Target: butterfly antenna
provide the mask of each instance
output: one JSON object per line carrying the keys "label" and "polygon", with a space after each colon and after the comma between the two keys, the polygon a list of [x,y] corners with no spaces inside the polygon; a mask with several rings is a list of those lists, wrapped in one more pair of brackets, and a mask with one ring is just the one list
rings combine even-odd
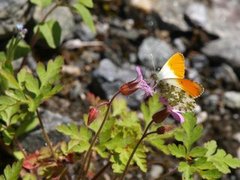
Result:
{"label": "butterfly antenna", "polygon": [[150,54],[150,59],[152,63],[153,69],[154,72],[156,70],[156,66],[154,60],[153,61],[153,56],[154,55]]}

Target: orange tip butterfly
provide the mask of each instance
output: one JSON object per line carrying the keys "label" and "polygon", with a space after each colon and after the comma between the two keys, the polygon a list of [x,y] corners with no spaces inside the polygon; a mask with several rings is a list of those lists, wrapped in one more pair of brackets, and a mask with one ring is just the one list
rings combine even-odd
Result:
{"label": "orange tip butterfly", "polygon": [[175,54],[171,56],[168,60],[163,66],[159,72],[155,74],[157,83],[157,88],[161,95],[162,96],[168,99],[170,105],[175,107],[183,111],[193,111],[195,107],[195,101],[194,99],[198,97],[203,93],[204,89],[201,84],[198,83],[188,79],[184,79],[185,73],[185,63],[184,56],[180,53],[175,53]]}

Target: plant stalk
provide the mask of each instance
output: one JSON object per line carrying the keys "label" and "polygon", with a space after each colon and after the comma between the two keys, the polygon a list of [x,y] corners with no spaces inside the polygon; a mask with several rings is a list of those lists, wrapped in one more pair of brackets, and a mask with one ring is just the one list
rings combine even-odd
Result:
{"label": "plant stalk", "polygon": [[42,120],[40,114],[38,110],[36,110],[37,116],[39,120],[40,125],[41,127],[44,138],[49,148],[52,155],[55,160],[57,159],[54,152],[53,148],[51,144],[51,142],[46,131],[45,130]]}
{"label": "plant stalk", "polygon": [[80,172],[79,179],[80,180],[85,173],[86,171],[87,173],[88,169],[85,170],[85,165],[91,153],[93,146],[94,146],[98,136],[99,136],[100,133],[107,119],[110,109],[111,106],[113,101],[120,92],[118,92],[120,91],[116,92],[107,105],[108,106],[103,120],[97,132],[94,137],[86,154],[83,159],[82,167]]}
{"label": "plant stalk", "polygon": [[[124,170],[120,178],[120,180],[123,180],[125,176],[131,161],[138,147],[141,143],[142,141],[149,133],[147,133],[148,130],[154,121],[152,119],[146,128],[141,138],[136,145],[133,150],[128,160]],[[150,134],[152,134],[151,132]]]}

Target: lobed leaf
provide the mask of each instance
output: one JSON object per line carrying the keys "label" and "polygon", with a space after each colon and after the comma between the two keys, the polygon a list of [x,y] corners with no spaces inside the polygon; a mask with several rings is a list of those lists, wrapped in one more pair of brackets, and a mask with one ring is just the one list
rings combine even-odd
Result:
{"label": "lobed leaf", "polygon": [[186,148],[182,145],[178,145],[178,146],[175,144],[169,144],[168,147],[170,154],[174,155],[175,157],[179,158],[183,157],[181,158],[185,158],[187,154],[186,155],[187,151],[186,153]]}
{"label": "lobed leaf", "polygon": [[30,2],[37,5],[41,7],[46,7],[52,3],[52,0],[30,0]]}
{"label": "lobed leaf", "polygon": [[[49,46],[49,47],[53,48],[57,48],[55,47],[59,46],[61,38],[61,28],[58,22],[54,20],[50,20],[38,26],[39,32],[40,32],[42,37],[44,37],[44,38]],[[35,31],[37,31],[36,29]]]}
{"label": "lobed leaf", "polygon": [[77,3],[78,4],[74,4],[74,6],[73,6],[76,11],[83,19],[84,23],[86,23],[89,28],[90,28],[92,32],[95,32],[96,31],[95,28],[94,24],[93,19],[90,12],[83,4]]}
{"label": "lobed leaf", "polygon": [[19,161],[12,164],[12,166],[8,165],[7,165],[4,170],[4,174],[0,176],[0,179],[7,180],[18,180],[19,174],[20,176],[20,171],[22,167],[22,161]]}

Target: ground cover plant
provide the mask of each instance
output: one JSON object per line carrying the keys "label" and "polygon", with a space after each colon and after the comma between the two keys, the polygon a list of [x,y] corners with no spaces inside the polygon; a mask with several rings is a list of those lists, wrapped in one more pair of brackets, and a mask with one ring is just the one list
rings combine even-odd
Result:
{"label": "ground cover plant", "polygon": [[[51,20],[46,22],[46,18],[57,6],[67,6],[73,11],[79,13],[91,30],[95,31],[93,21],[89,9],[94,6],[92,0],[80,0],[70,5],[65,1],[59,1],[53,2],[49,0],[42,1],[32,0],[31,2],[44,8],[50,6],[51,7],[42,20],[34,29],[34,33],[30,46],[23,41],[28,30],[20,25],[16,25],[16,34],[8,43],[5,52],[0,53],[0,81],[1,85],[0,106],[0,133],[1,141],[16,159],[14,163],[6,166],[0,178],[9,180],[20,179],[98,179],[109,166],[112,171],[112,179],[123,179],[131,166],[136,166],[144,173],[148,172],[148,156],[155,151],[160,151],[162,156],[172,156],[178,160],[178,164],[161,177],[166,178],[177,171],[181,173],[182,179],[192,179],[196,178],[209,179],[218,179],[224,174],[230,173],[232,169],[240,168],[240,160],[218,147],[214,139],[201,144],[197,143],[202,136],[204,127],[198,124],[194,113],[195,105],[195,99],[203,93],[203,88],[200,84],[184,78],[185,69],[183,56],[179,53],[174,54],[162,68],[160,72],[154,74],[151,81],[147,82],[140,67],[136,67],[136,79],[121,85],[113,97],[108,100],[101,100],[91,94],[91,106],[88,113],[84,117],[84,123],[80,124],[74,123],[58,126],[56,130],[68,137],[68,141],[64,141],[57,144],[52,143],[46,131],[39,112],[39,108],[42,103],[61,91],[62,87],[60,82],[61,76],[61,69],[64,63],[63,57],[58,56],[50,60],[45,64],[40,61],[35,69],[30,69],[24,66],[24,59],[19,69],[14,69],[12,64],[15,59],[26,56],[32,50],[39,39],[44,40],[49,47],[54,48],[59,45],[61,36],[61,29],[57,21]],[[17,140],[22,136],[26,135],[38,125],[40,125],[47,146],[32,153],[25,152]],[[135,93],[137,91],[144,91],[145,100],[141,104],[140,112],[129,109],[124,98]],[[99,166],[97,162],[99,159],[107,163],[103,166]]]}

